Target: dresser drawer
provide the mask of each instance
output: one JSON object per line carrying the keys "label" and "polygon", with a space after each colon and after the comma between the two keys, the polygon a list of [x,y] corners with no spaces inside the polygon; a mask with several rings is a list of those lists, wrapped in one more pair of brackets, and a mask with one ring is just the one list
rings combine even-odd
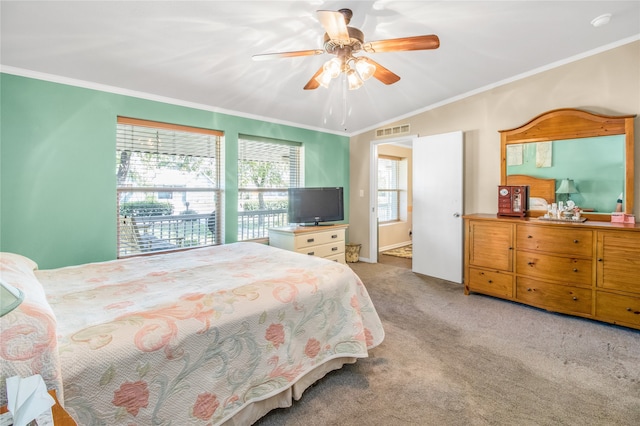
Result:
{"label": "dresser drawer", "polygon": [[631,296],[609,293],[600,291],[596,293],[596,316],[600,319],[633,325],[640,328],[640,297]]}
{"label": "dresser drawer", "polygon": [[341,254],[336,254],[329,256],[325,257],[325,259],[334,261],[339,263],[346,264],[345,253],[339,253]]}
{"label": "dresser drawer", "polygon": [[599,288],[606,289],[640,293],[640,233],[605,232],[598,232],[598,244],[597,263],[598,276],[597,280]]}
{"label": "dresser drawer", "polygon": [[471,237],[467,240],[468,260],[469,264],[475,266],[507,271],[513,271],[513,242],[514,226],[509,223],[505,223],[481,221],[468,221],[467,230],[468,237]]}
{"label": "dresser drawer", "polygon": [[572,284],[586,286],[592,286],[592,260],[557,256],[531,252],[526,252],[518,250],[516,254],[516,274],[558,281],[565,284]]}
{"label": "dresser drawer", "polygon": [[318,245],[307,247],[299,248],[295,250],[296,252],[313,256],[323,257],[327,257],[336,255],[341,254],[344,256],[344,243],[340,242]]}
{"label": "dresser drawer", "polygon": [[518,249],[532,250],[585,257],[592,257],[593,253],[593,231],[582,229],[569,229],[557,227],[539,226],[524,224],[518,224],[516,232],[516,243]]}
{"label": "dresser drawer", "polygon": [[345,238],[345,229],[337,229],[326,232],[304,233],[295,236],[295,245],[296,251],[303,248],[313,246],[325,244],[335,242],[343,242]]}
{"label": "dresser drawer", "polygon": [[513,294],[513,278],[512,274],[498,271],[488,271],[475,268],[469,268],[468,287],[470,291],[476,291],[481,293],[485,293],[501,297],[506,297],[511,298]]}
{"label": "dresser drawer", "polygon": [[582,288],[556,284],[535,280],[523,277],[516,277],[516,300],[550,310],[564,312],[584,314],[591,315],[592,303],[592,293],[591,289]]}

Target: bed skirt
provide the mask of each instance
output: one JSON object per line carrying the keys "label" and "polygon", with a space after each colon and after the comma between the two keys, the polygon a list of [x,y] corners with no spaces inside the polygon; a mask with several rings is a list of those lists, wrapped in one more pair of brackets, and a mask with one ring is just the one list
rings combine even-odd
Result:
{"label": "bed skirt", "polygon": [[264,400],[255,402],[245,407],[230,419],[221,424],[225,426],[246,426],[255,422],[272,410],[279,408],[287,408],[291,406],[294,400],[300,400],[304,391],[326,375],[329,372],[340,369],[344,364],[352,364],[356,362],[358,358],[348,357],[344,357],[334,359],[320,365],[302,377],[287,389],[271,397]]}

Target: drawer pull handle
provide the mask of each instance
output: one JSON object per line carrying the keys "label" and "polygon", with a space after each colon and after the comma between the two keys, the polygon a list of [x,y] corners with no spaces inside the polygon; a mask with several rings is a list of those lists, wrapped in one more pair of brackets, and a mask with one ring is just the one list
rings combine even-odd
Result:
{"label": "drawer pull handle", "polygon": [[513,247],[509,247],[508,250],[513,250]]}
{"label": "drawer pull handle", "polygon": [[579,244],[579,240],[575,239],[573,242],[577,244],[578,242]]}
{"label": "drawer pull handle", "polygon": [[337,236],[339,235],[335,234],[330,237],[333,239],[335,239],[339,237]]}
{"label": "drawer pull handle", "polygon": [[527,264],[530,266],[534,266],[536,264],[532,261],[529,261]]}
{"label": "drawer pull handle", "polygon": [[309,243],[311,243],[315,241],[315,239],[313,238],[308,238],[307,241]]}
{"label": "drawer pull handle", "polygon": [[573,272],[578,272],[578,269],[577,268],[573,268]]}
{"label": "drawer pull handle", "polygon": [[633,310],[630,308],[626,308],[627,311],[631,312]]}
{"label": "drawer pull handle", "polygon": [[533,291],[532,288],[527,288],[528,293],[529,292]]}
{"label": "drawer pull handle", "polygon": [[492,280],[488,280],[488,283],[493,283],[493,281]]}
{"label": "drawer pull handle", "polygon": [[311,256],[312,256],[316,253],[314,252],[308,252],[307,254]]}
{"label": "drawer pull handle", "polygon": [[579,300],[578,299],[575,295],[572,299],[575,301]]}
{"label": "drawer pull handle", "polygon": [[597,262],[601,262],[604,260],[601,258],[596,259],[599,261]]}
{"label": "drawer pull handle", "polygon": [[530,239],[534,237],[532,235],[528,235],[528,236],[526,237]]}
{"label": "drawer pull handle", "polygon": [[332,250],[333,251],[337,251],[338,249],[338,247],[332,247],[331,251]]}

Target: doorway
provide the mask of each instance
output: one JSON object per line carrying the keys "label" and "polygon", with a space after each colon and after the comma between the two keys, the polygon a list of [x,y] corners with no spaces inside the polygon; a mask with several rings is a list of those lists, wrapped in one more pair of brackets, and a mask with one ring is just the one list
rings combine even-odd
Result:
{"label": "doorway", "polygon": [[463,239],[462,235],[463,191],[463,131],[425,137],[409,136],[393,140],[376,141],[371,143],[370,192],[370,253],[372,262],[379,262],[379,252],[383,245],[379,237],[378,208],[378,158],[379,148],[387,144],[400,144],[411,146],[412,154],[412,163],[421,166],[413,168],[411,196],[411,218],[412,270],[418,273],[460,283],[462,282]]}
{"label": "doorway", "polygon": [[371,203],[371,228],[370,233],[372,242],[371,257],[375,256],[372,261],[410,269],[412,265],[412,149],[414,134],[404,137],[373,142],[371,156]]}

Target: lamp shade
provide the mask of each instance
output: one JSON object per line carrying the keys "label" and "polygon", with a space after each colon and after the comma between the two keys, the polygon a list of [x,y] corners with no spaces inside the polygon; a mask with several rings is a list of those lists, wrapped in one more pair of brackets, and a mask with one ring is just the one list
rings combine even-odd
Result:
{"label": "lamp shade", "polygon": [[371,64],[365,57],[361,57],[356,60],[355,67],[360,76],[363,81],[365,81],[373,76],[376,70],[375,65]]}
{"label": "lamp shade", "polygon": [[0,280],[0,318],[15,309],[23,301],[24,297],[24,293],[19,289],[9,284],[2,280]]}
{"label": "lamp shade", "polygon": [[351,90],[355,90],[362,86],[363,84],[363,80],[362,80],[354,69],[349,69],[347,72],[348,89]]}
{"label": "lamp shade", "polygon": [[572,179],[563,179],[561,182],[560,186],[555,193],[560,194],[571,194],[580,192],[576,189],[576,188]]}

